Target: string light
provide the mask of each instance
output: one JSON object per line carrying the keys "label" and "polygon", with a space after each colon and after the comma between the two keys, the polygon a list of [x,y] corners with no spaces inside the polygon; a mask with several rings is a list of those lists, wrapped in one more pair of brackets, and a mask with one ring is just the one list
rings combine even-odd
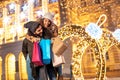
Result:
{"label": "string light", "polygon": [[43,14],[42,10],[39,10],[34,13],[38,14],[36,15],[40,17],[41,16],[43,16]]}
{"label": "string light", "polygon": [[96,74],[96,80],[99,80],[106,79],[106,53],[111,46],[115,45],[119,44],[118,43],[112,35],[110,31],[103,30],[103,33],[100,39],[98,40],[94,39],[85,32],[85,29],[78,25],[67,25],[65,26],[61,28],[60,28],[59,32],[59,36],[62,40],[66,40],[65,39],[70,37],[72,41],[73,40],[74,42],[73,38],[76,37],[80,40],[79,41],[77,45],[75,45],[77,49],[73,50],[72,61],[72,69],[73,75],[75,79],[79,79],[84,80],[84,78],[82,70],[82,58],[84,53],[88,46],[92,46],[91,47],[94,51],[95,56]]}
{"label": "string light", "polygon": [[15,9],[15,5],[16,4],[12,3],[9,5],[10,9],[10,10]]}
{"label": "string light", "polygon": [[20,15],[20,19],[22,20],[26,18],[26,14],[23,12],[21,12]]}
{"label": "string light", "polygon": [[1,36],[4,32],[4,28],[0,28],[0,34]]}
{"label": "string light", "polygon": [[117,39],[119,43],[120,41],[120,29],[115,30],[112,34],[114,38],[115,36],[116,41]]}
{"label": "string light", "polygon": [[28,5],[26,4],[22,7],[23,11],[26,11],[28,9]]}
{"label": "string light", "polygon": [[70,37],[74,36],[75,38],[75,36],[78,37],[79,41],[77,45],[76,44],[77,48],[74,52],[73,50],[72,61],[73,59],[72,68],[73,74],[75,78],[81,78],[81,80],[85,80],[84,79],[82,71],[82,67],[81,69],[82,65],[81,66],[82,62],[82,57],[84,52],[89,45],[93,42],[89,35],[85,32],[84,28],[80,27],[82,26],[70,25],[72,26],[66,26],[62,27],[59,31],[59,38],[60,36],[62,40],[63,38],[63,40],[69,37]]}
{"label": "string light", "polygon": [[100,27],[93,23],[90,23],[85,29],[85,30],[92,38],[96,39],[100,39],[102,34],[102,29]]}
{"label": "string light", "polygon": [[10,21],[11,18],[9,17],[5,17],[3,21],[3,23],[7,23],[6,24]]}

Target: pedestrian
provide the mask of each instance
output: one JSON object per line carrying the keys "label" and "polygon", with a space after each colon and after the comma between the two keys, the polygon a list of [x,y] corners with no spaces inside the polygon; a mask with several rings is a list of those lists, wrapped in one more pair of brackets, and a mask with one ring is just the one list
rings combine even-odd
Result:
{"label": "pedestrian", "polygon": [[[50,31],[52,34],[52,38],[59,36],[58,35],[58,26],[52,23],[50,27],[49,26]],[[55,68],[56,76],[58,76],[57,80],[58,79],[59,80],[63,80],[62,68],[62,64],[56,67],[53,68]],[[58,43],[58,45],[59,45],[59,44]],[[54,53],[53,52],[53,54],[54,54]]]}
{"label": "pedestrian", "polygon": [[[46,39],[50,39],[51,41],[51,39],[53,36],[53,35],[51,31],[51,26],[53,22],[52,23],[54,16],[55,15],[49,12],[47,13],[43,16],[42,22],[43,24],[43,29],[42,38]],[[56,77],[55,70],[52,64],[52,58],[50,64],[46,65],[47,70],[48,74],[50,80],[56,80]]]}
{"label": "pedestrian", "polygon": [[28,22],[25,24],[24,25],[25,28],[28,28],[28,31],[26,36],[24,40],[23,41],[22,47],[22,51],[26,61],[27,70],[28,76],[28,80],[39,80],[39,78],[38,67],[37,67],[31,62],[32,58],[33,46],[33,42],[35,41],[39,41],[41,36],[42,36],[42,27],[39,22],[33,21],[29,21],[31,22]]}
{"label": "pedestrian", "polygon": [[[58,35],[58,27],[53,23],[54,15],[55,14],[49,12],[47,13],[43,16],[42,25],[43,23],[43,29],[42,38],[48,39],[52,39],[53,37],[57,37]],[[51,64],[50,64],[46,66],[47,68],[48,73],[50,80],[56,80],[56,76],[58,73],[58,76],[59,80],[61,80],[59,79],[63,80],[62,73],[62,65],[59,66],[55,68],[55,66],[54,68],[51,60]]]}

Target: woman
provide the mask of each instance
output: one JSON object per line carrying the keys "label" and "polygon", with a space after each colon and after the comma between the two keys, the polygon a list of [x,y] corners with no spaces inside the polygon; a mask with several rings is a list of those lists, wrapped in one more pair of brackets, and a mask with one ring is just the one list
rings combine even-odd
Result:
{"label": "woman", "polygon": [[[54,38],[52,37],[57,37],[58,35],[58,28],[53,22],[54,14],[50,13],[46,13],[43,18],[43,19],[39,21],[43,26],[43,29],[42,38],[49,39]],[[53,67],[52,62],[51,60],[51,64],[47,65],[46,65],[48,73],[50,80],[56,80],[56,70],[60,79],[61,78],[62,78],[62,66],[60,66],[56,68]],[[62,80],[63,79],[61,79],[61,80]]]}
{"label": "woman", "polygon": [[[51,13],[46,13],[43,18],[41,23],[43,23],[43,29],[42,38],[46,39],[50,39],[54,36],[53,35],[51,27],[51,24],[52,26],[53,22],[52,23],[54,15]],[[56,77],[55,70],[52,64],[52,59],[50,63],[51,64],[46,65],[47,70],[48,74],[50,80],[56,80]]]}

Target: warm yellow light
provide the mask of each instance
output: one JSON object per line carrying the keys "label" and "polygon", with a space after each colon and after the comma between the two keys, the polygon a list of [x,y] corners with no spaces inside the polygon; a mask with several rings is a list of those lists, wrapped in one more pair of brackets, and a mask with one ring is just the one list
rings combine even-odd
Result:
{"label": "warm yellow light", "polygon": [[12,27],[10,30],[10,33],[14,34],[15,32],[15,28]]}
{"label": "warm yellow light", "polygon": [[9,5],[10,9],[15,9],[15,5],[16,4],[12,3]]}
{"label": "warm yellow light", "polygon": [[24,12],[21,12],[20,15],[21,21],[23,18],[24,20],[26,16]]}
{"label": "warm yellow light", "polygon": [[22,31],[22,26],[18,26],[16,29],[18,33],[21,33]]}
{"label": "warm yellow light", "polygon": [[3,23],[7,24],[8,22],[9,24],[10,18],[11,17],[6,17],[3,19]]}
{"label": "warm yellow light", "polygon": [[2,58],[0,56],[0,61],[2,61]]}
{"label": "warm yellow light", "polygon": [[94,49],[95,57],[95,64],[97,72],[96,73],[96,79],[100,80],[106,78],[106,63],[105,56],[106,56],[105,54],[108,49],[113,45],[115,45],[119,42],[115,41],[114,37],[111,36],[111,33],[103,30],[103,34],[101,38],[98,40],[92,39],[85,31],[85,29],[78,25],[67,25],[63,27],[59,30],[59,38],[60,36],[62,40],[64,40],[69,37],[70,37],[71,41],[73,37],[77,36],[79,40],[78,44],[76,45],[77,44],[73,44],[73,49],[72,62],[73,60],[72,65],[72,69],[73,75],[76,79],[80,79],[84,80],[84,76],[83,75],[81,66],[82,64],[82,57],[84,53],[88,46],[90,46]]}
{"label": "warm yellow light", "polygon": [[1,36],[4,32],[4,29],[2,28],[0,28],[0,34]]}

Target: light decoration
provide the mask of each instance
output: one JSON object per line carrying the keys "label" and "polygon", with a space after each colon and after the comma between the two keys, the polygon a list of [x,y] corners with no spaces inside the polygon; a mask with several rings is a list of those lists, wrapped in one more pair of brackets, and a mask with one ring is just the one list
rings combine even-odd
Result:
{"label": "light decoration", "polygon": [[22,20],[26,18],[26,14],[23,12],[21,12],[20,15],[21,20]]}
{"label": "light decoration", "polygon": [[24,4],[23,8],[22,6],[23,11],[26,11],[28,9],[28,5],[26,4]]}
{"label": "light decoration", "polygon": [[7,24],[7,22],[8,24],[11,18],[6,16],[3,20],[3,23]]}
{"label": "light decoration", "polygon": [[17,27],[16,28],[17,33],[22,33],[22,26],[19,26]]}
{"label": "light decoration", "polygon": [[[28,30],[29,29],[24,29],[24,33],[27,34]],[[21,31],[22,33],[22,30]]]}
{"label": "light decoration", "polygon": [[[112,32],[103,29],[103,31],[100,30],[102,29],[98,28],[98,30],[96,30],[97,29],[96,26],[97,25],[93,24],[91,25],[96,25],[94,26],[92,26],[92,28],[88,26],[87,28],[86,26],[86,30],[88,33],[88,35],[92,36],[90,37],[95,39],[95,41],[96,45],[97,43],[97,47],[99,54],[99,58],[95,60],[99,60],[98,61],[96,65],[96,66],[98,70],[96,79],[97,78],[99,80],[106,80],[106,53],[111,46],[115,45],[119,44],[118,43],[114,38],[111,33]],[[99,18],[96,24],[98,24],[99,23],[101,18],[104,17],[105,18],[103,22],[98,26],[97,27],[99,27],[105,22],[107,18],[108,17],[104,14],[102,14]],[[120,31],[118,30],[117,30],[113,33],[117,40],[119,40],[120,38],[118,35],[120,34]],[[93,28],[95,27],[95,30]],[[101,37],[96,37],[99,36]],[[100,32],[104,32],[102,33]]]}
{"label": "light decoration", "polygon": [[100,39],[102,35],[102,30],[98,25],[94,23],[90,23],[85,29],[85,30],[92,38],[96,39]]}
{"label": "light decoration", "polygon": [[40,17],[43,16],[43,12],[40,10],[35,12],[37,15],[38,16]]}
{"label": "light decoration", "polygon": [[11,35],[12,34],[15,34],[15,28],[12,27],[10,30]]}
{"label": "light decoration", "polygon": [[[96,44],[97,42],[97,47],[99,54],[99,61],[98,59],[99,64],[95,64],[97,65],[97,70],[98,70],[96,79],[97,78],[98,80],[105,79],[106,75],[106,58],[105,60],[106,55],[105,54],[107,49],[108,51],[108,49],[107,47],[106,50],[102,47],[104,47],[104,43],[101,43],[101,40],[103,32],[101,28],[100,30],[100,26],[105,23],[105,22],[107,18],[108,17],[104,14],[102,14],[99,18],[96,24],[94,23],[90,23],[85,29],[85,30],[88,34],[89,36],[90,34],[91,38],[95,39]],[[99,25],[98,24],[100,21],[103,16],[105,18],[103,22]],[[102,42],[104,42],[105,41],[103,37]],[[108,47],[107,44],[105,45]]]}
{"label": "light decoration", "polygon": [[[85,30],[88,34],[89,35],[94,39],[100,40],[99,39],[101,38],[102,34],[103,33],[101,27],[100,29],[101,25],[103,25],[104,24],[107,18],[108,17],[104,14],[102,14],[99,18],[97,22],[95,23],[90,23],[85,29]],[[99,25],[98,24],[100,21],[103,16],[105,18],[103,22]]]}
{"label": "light decoration", "polygon": [[[70,38],[72,41],[74,37],[77,37],[79,40],[78,44],[76,46],[77,50],[76,48],[73,52],[72,59],[72,64],[71,62],[72,66],[72,72],[74,77],[79,80],[84,80],[84,77],[82,71],[82,67],[81,63],[82,65],[82,60],[83,54],[84,54],[86,49],[87,49],[88,46],[93,45],[95,41],[91,38],[90,37],[85,31],[85,29],[78,25],[67,25],[65,26],[61,28],[60,28],[59,32],[59,36],[62,40],[66,40],[65,39],[70,37]],[[96,54],[97,52],[99,50],[96,50]]]}
{"label": "light decoration", "polygon": [[75,79],[76,80],[84,80],[84,77],[82,71],[82,61],[83,53],[84,55],[86,48],[87,50],[87,47],[91,46],[93,48],[95,55],[95,60],[96,64],[95,62],[96,70],[96,78],[94,79],[99,80],[105,80],[106,78],[106,53],[111,46],[115,45],[119,44],[118,43],[112,35],[111,32],[103,29],[102,33],[103,31],[103,33],[100,39],[99,40],[91,38],[92,37],[88,35],[85,31],[85,29],[80,26],[76,25],[67,25],[59,29],[59,36],[62,40],[66,40],[65,39],[70,37],[71,41],[74,37],[78,37],[79,41],[77,45],[76,46],[77,49],[74,50],[72,56],[72,72]]}
{"label": "light decoration", "polygon": [[34,3],[36,1],[34,0],[28,0],[32,3]]}
{"label": "light decoration", "polygon": [[[59,38],[60,36],[62,40],[63,40],[69,37],[72,39],[72,37],[76,36],[80,39],[77,45],[76,44],[77,48],[74,52],[73,50],[72,60],[73,64],[72,62],[72,69],[73,75],[75,79],[76,80],[84,80],[84,76],[83,75],[81,65],[82,67],[82,58],[84,53],[88,46],[90,46],[94,49],[96,64],[95,63],[96,67],[96,80],[105,80],[106,78],[106,53],[110,47],[117,44],[117,43],[113,37],[112,35],[111,37],[111,33],[106,31],[107,30],[103,30],[99,27],[105,23],[106,19],[107,18],[105,14],[102,14],[99,18],[97,22],[98,23],[90,23],[88,27],[85,28],[87,29],[81,28],[81,26],[77,27],[79,26],[73,25],[67,25],[61,28],[59,32]],[[103,22],[99,25],[98,24],[100,21],[103,16],[105,18]],[[66,5],[65,3],[64,6],[65,4],[67,9],[71,3],[69,5],[69,3]],[[72,13],[68,13],[68,15],[70,14]]]}
{"label": "light decoration", "polygon": [[1,36],[4,32],[4,28],[0,28],[0,34]]}
{"label": "light decoration", "polygon": [[15,4],[13,3],[12,2],[9,6],[11,11],[13,9],[14,11],[15,7]]}
{"label": "light decoration", "polygon": [[120,42],[120,29],[116,29],[118,30],[115,30],[112,34],[115,39],[119,41],[117,42]]}
{"label": "light decoration", "polygon": [[48,1],[50,0],[42,0],[42,7],[43,15],[48,12]]}
{"label": "light decoration", "polygon": [[106,80],[107,76],[106,78],[106,54],[110,47],[114,45],[118,45],[119,44],[118,41],[116,41],[114,37],[113,37],[111,32],[107,30],[104,30],[103,28],[103,33],[102,37],[98,40],[95,41],[97,44],[100,56],[99,60],[100,58],[100,62],[101,66],[96,65],[98,69],[98,75],[97,79],[100,80]]}
{"label": "light decoration", "polygon": [[[96,66],[97,71],[96,74],[97,75],[95,80],[105,80],[106,78],[106,53],[111,46],[115,45],[119,44],[118,43],[112,35],[110,31],[106,30],[103,30],[102,32],[102,36],[101,33],[101,29],[96,29],[98,30],[97,32],[101,34],[97,34],[101,36],[97,37],[99,38],[95,37],[89,35],[89,37],[93,38],[93,41],[91,41],[92,43],[91,42],[91,47],[93,47],[95,52]],[[93,14],[95,13],[93,12],[98,12],[100,14],[105,12],[103,11],[106,11],[110,10],[106,7],[106,2],[105,4],[104,2],[103,5],[99,5],[99,9],[98,6],[90,6],[88,5],[90,4],[86,5],[83,9],[78,0],[74,0],[68,1],[70,0],[65,1],[67,0],[62,0],[60,5],[61,7],[62,8],[68,12],[63,11],[62,13],[63,15],[67,15],[68,21],[69,22],[63,24],[77,24],[81,25],[81,23],[83,27],[87,25],[86,24],[82,24],[81,22],[82,18],[81,17],[85,15],[89,15],[90,14],[91,16],[91,12]],[[78,56],[82,54],[80,51],[81,50],[81,46],[80,48],[77,48],[76,53],[73,52],[73,56],[72,58],[73,62],[72,69],[73,75],[75,78],[75,80],[80,80],[84,79],[82,75],[81,76],[82,72],[80,68],[80,65],[82,65],[81,63],[81,59],[79,58],[78,60]],[[73,35],[73,36],[75,35],[71,33],[75,33],[74,32],[70,26],[69,25],[69,29],[68,29],[67,25],[65,30],[64,27],[61,31],[62,33],[60,35],[62,39],[66,39],[64,38],[71,36],[69,35]],[[82,44],[77,44],[79,45],[76,47],[83,45],[82,43],[84,40],[81,42],[79,42]],[[114,1],[105,1],[110,3],[107,3],[108,4],[110,4]],[[97,16],[99,14],[96,14],[92,17],[98,18],[96,17],[95,16]],[[98,25],[98,22],[100,22],[100,17],[96,24]],[[105,22],[101,23],[98,27],[99,27]],[[79,33],[78,31],[78,34],[83,34],[81,32]],[[70,30],[69,33],[66,31]],[[102,16],[106,17],[106,15],[104,15]],[[63,17],[63,19],[65,18],[67,17]],[[89,20],[89,19],[90,18],[86,19]],[[88,22],[86,21],[85,21],[86,23]],[[79,37],[81,35],[77,36]],[[116,4],[118,4],[117,2]],[[105,19],[104,21],[106,21]],[[84,48],[83,50],[85,50]],[[84,18],[85,20],[85,17]]]}

